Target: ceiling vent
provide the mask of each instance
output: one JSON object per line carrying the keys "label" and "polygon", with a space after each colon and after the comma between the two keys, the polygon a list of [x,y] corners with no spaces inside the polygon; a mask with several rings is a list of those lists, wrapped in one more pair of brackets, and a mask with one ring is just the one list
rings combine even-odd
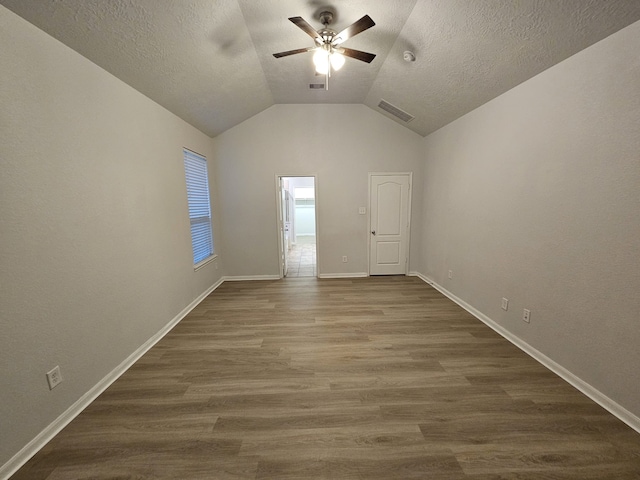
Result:
{"label": "ceiling vent", "polygon": [[310,85],[309,83],[309,88],[312,89],[323,89],[325,88],[325,84],[323,83],[311,83]]}
{"label": "ceiling vent", "polygon": [[384,100],[381,100],[378,107],[387,112],[406,123],[407,123],[414,119],[415,117],[393,105]]}

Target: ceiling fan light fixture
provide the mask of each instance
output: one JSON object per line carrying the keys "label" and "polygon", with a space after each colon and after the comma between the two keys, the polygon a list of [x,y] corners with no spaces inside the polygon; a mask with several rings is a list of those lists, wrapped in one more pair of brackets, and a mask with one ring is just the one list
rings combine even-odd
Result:
{"label": "ceiling fan light fixture", "polygon": [[330,67],[329,52],[323,48],[318,48],[314,54],[313,59],[314,64],[316,68],[316,72],[320,74],[327,74]]}
{"label": "ceiling fan light fixture", "polygon": [[330,56],[330,62],[333,69],[337,71],[341,69],[345,62],[345,58],[342,54],[337,52],[333,52]]}

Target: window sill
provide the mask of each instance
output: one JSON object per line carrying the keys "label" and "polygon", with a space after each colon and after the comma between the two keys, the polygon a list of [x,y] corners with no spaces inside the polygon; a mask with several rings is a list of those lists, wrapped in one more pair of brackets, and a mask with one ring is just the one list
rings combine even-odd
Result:
{"label": "window sill", "polygon": [[198,271],[200,269],[218,258],[218,254],[214,254],[210,256],[194,265],[194,271]]}

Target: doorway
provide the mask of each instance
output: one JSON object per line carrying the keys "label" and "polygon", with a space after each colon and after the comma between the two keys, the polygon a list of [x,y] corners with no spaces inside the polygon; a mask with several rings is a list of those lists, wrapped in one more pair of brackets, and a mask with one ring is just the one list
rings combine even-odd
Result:
{"label": "doorway", "polygon": [[408,274],[409,256],[410,220],[411,202],[411,173],[403,173],[401,174],[370,174],[369,179],[370,202],[369,269],[369,275],[404,275]]}
{"label": "doorway", "polygon": [[289,278],[302,277],[317,277],[317,242],[316,197],[316,181],[315,176],[278,176],[277,180],[279,193],[278,198],[278,209],[280,257],[280,276]]}

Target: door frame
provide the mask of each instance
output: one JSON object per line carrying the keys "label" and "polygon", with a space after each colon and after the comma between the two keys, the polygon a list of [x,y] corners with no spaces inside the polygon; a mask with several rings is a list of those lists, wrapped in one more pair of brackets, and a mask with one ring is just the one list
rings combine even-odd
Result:
{"label": "door frame", "polygon": [[367,241],[367,275],[371,277],[371,222],[371,194],[372,176],[407,176],[409,181],[409,186],[407,212],[407,238],[406,251],[405,276],[409,274],[410,253],[411,239],[411,226],[412,204],[412,182],[413,172],[409,171],[410,172],[368,172],[368,210],[367,233],[366,237]]}
{"label": "door frame", "polygon": [[276,217],[276,232],[278,239],[278,260],[279,279],[284,278],[282,255],[285,254],[283,240],[283,236],[281,233],[281,220],[282,204],[280,188],[280,182],[282,178],[301,177],[312,177],[314,180],[314,197],[315,201],[314,216],[316,236],[316,279],[320,274],[320,254],[318,220],[319,216],[318,185],[318,175],[314,173],[278,174],[278,172],[275,176]]}

